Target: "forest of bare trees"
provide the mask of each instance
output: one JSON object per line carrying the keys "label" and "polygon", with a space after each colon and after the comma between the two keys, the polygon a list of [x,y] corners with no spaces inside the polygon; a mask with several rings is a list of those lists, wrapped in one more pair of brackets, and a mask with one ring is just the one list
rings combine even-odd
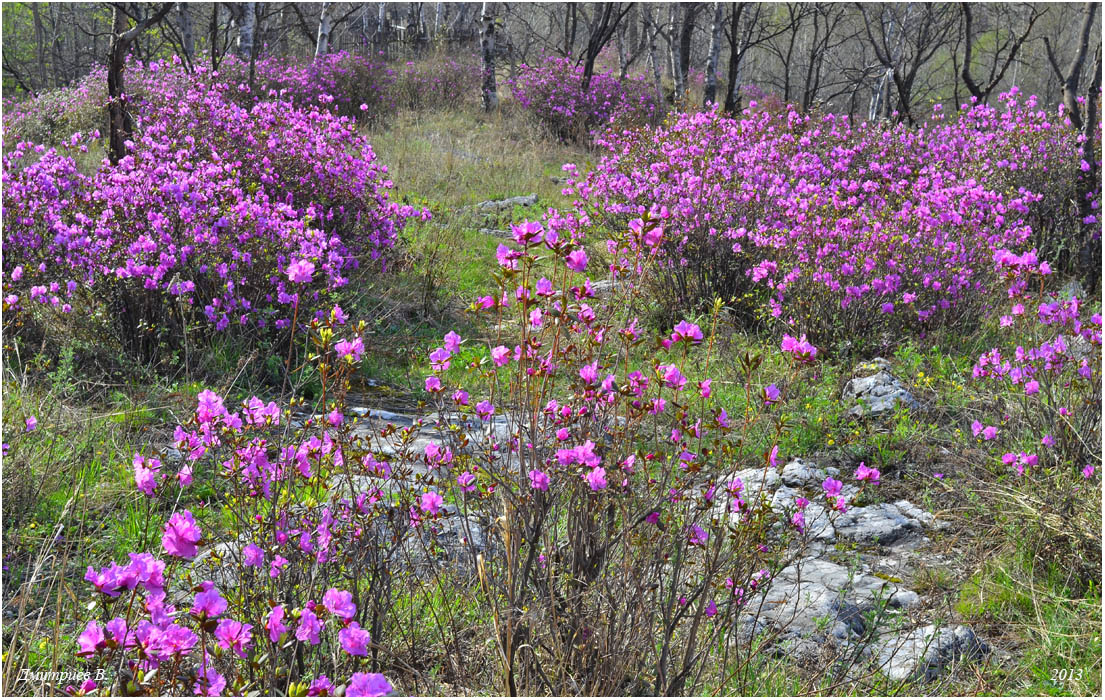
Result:
{"label": "forest of bare trees", "polygon": [[[690,85],[702,85],[692,99],[721,103],[728,111],[740,108],[751,95],[774,95],[783,101],[869,119],[894,117],[911,123],[934,101],[956,106],[973,97],[983,102],[1014,86],[1050,105],[1074,106],[1100,71],[1101,34],[1098,4],[1010,3],[508,3],[243,3],[5,3],[3,17],[3,85],[6,98],[63,87],[99,65],[130,54],[139,59],[177,54],[188,64],[201,59],[215,66],[230,52],[249,60],[273,54],[309,57],[342,50],[402,57],[443,49],[475,52],[482,41],[486,54],[504,72],[548,54],[573,57],[590,77],[599,62],[605,69],[648,75],[670,103],[691,101]],[[488,71],[484,102],[495,97],[493,73]]]}

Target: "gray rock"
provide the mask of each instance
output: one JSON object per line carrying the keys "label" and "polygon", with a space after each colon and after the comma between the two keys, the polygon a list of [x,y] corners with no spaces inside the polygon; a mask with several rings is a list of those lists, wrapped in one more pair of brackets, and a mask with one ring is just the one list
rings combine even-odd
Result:
{"label": "gray rock", "polygon": [[484,526],[474,517],[466,517],[456,511],[455,507],[446,507],[447,514],[436,520],[426,521],[421,527],[410,530],[394,554],[396,565],[410,571],[427,573],[442,568],[448,568],[459,574],[470,576],[475,574],[476,560],[478,555],[494,556],[495,550]]}
{"label": "gray rock", "polygon": [[536,205],[538,200],[537,193],[528,195],[512,197],[500,200],[490,200],[478,203],[475,207],[478,210],[484,212],[497,212],[505,210],[509,211],[515,206],[519,206],[526,207]]}
{"label": "gray rock", "polygon": [[173,446],[169,445],[170,446],[165,446],[160,449],[162,460],[166,465],[182,464],[184,460],[184,455],[180,450]]}
{"label": "gray rock", "polygon": [[895,681],[912,680],[934,681],[949,666],[957,662],[981,659],[990,652],[989,646],[977,637],[971,629],[965,626],[938,629],[934,624],[923,627],[895,636],[881,643],[873,650],[872,659],[882,673]]}
{"label": "gray rock", "polygon": [[[832,639],[842,643],[865,631],[867,614],[878,600],[889,602],[905,590],[902,586],[867,574],[856,572],[829,560],[814,557],[783,569],[770,585],[763,598],[762,617],[781,631],[783,638],[799,638],[819,643]],[[898,598],[899,605],[890,607],[909,607],[918,603],[919,599],[904,595]]]}
{"label": "gray rock", "polygon": [[242,555],[242,551],[248,542],[244,540],[219,543],[200,551],[189,565],[191,569],[193,578],[197,582],[210,580],[221,590],[237,587],[239,583],[237,575]]}
{"label": "gray rock", "polygon": [[781,476],[783,483],[792,487],[819,488],[822,482],[828,477],[835,477],[839,476],[839,470],[835,468],[821,469],[816,464],[800,459],[795,459],[785,465],[782,471]]}
{"label": "gray rock", "polygon": [[[829,517],[829,511],[816,500],[812,500],[805,510],[805,520],[806,524],[805,533],[810,538],[827,542],[834,542],[836,538],[836,531]],[[795,499],[803,494],[794,488],[787,486],[779,486],[772,496],[771,507],[777,513],[793,512],[795,508]]]}
{"label": "gray rock", "polygon": [[856,366],[855,375],[844,387],[843,398],[847,401],[853,401],[857,404],[849,410],[848,414],[855,417],[870,416],[878,416],[892,413],[899,404],[912,409],[920,409],[920,404],[895,376],[887,370],[888,362],[880,357]]}
{"label": "gray rock", "polygon": [[486,228],[480,228],[479,233],[489,236],[500,238],[511,238],[512,234],[510,230]]}
{"label": "gray rock", "polygon": [[895,504],[884,503],[868,506],[851,508],[837,517],[834,524],[838,535],[853,541],[886,545],[892,544],[920,532],[922,528],[922,522],[907,515]]}
{"label": "gray rock", "polygon": [[603,297],[615,292],[621,291],[625,286],[624,282],[613,280],[600,280],[592,282],[591,286],[595,297]]}
{"label": "gray rock", "polygon": [[1062,286],[1059,291],[1059,298],[1063,300],[1070,300],[1076,298],[1081,300],[1085,299],[1085,291],[1079,280],[1075,279],[1071,279]]}

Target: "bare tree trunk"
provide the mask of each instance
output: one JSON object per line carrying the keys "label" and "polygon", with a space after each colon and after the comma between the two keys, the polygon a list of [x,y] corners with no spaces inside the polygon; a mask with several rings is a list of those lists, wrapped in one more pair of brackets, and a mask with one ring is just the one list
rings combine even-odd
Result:
{"label": "bare tree trunk", "polygon": [[615,33],[615,42],[619,60],[619,80],[625,80],[628,72],[628,50],[626,45],[625,26],[620,23]]}
{"label": "bare tree trunk", "polygon": [[482,7],[480,24],[480,41],[483,65],[482,98],[482,105],[485,111],[497,110],[498,104],[495,69],[495,34],[494,3],[485,2]]}
{"label": "bare tree trunk", "polygon": [[720,51],[722,28],[722,23],[724,16],[724,8],[721,2],[714,2],[714,14],[712,27],[711,40],[705,74],[704,97],[703,106],[708,108],[712,104],[716,103],[717,69]]}
{"label": "bare tree trunk", "polygon": [[244,2],[239,4],[238,30],[238,41],[237,50],[239,57],[245,60],[250,60],[253,55],[254,36],[256,21],[256,2]]}
{"label": "bare tree trunk", "polygon": [[1069,118],[1076,129],[1081,129],[1083,125],[1079,106],[1077,100],[1078,87],[1083,64],[1088,50],[1091,31],[1098,5],[1096,2],[1088,2],[1084,4],[1083,15],[1083,23],[1081,29],[1078,50],[1068,67],[1065,74],[1059,67],[1048,38],[1044,36],[1044,41],[1048,59],[1056,75],[1062,86],[1062,98]]}
{"label": "bare tree trunk", "polygon": [[698,2],[692,3],[679,3],[682,8],[682,15],[679,35],[680,51],[680,60],[679,64],[682,82],[685,91],[689,90],[689,72],[694,30],[697,16],[703,5]]}
{"label": "bare tree trunk", "polygon": [[684,75],[682,69],[681,42],[679,37],[680,33],[679,28],[680,3],[672,2],[669,6],[668,20],[669,48],[671,68],[674,84],[674,101],[677,106],[683,101],[685,94],[685,88]]}
{"label": "bare tree trunk", "polygon": [[156,10],[141,20],[135,27],[127,29],[128,21],[126,16],[117,6],[113,8],[111,36],[107,79],[109,100],[108,104],[109,122],[109,157],[112,163],[117,163],[126,156],[126,142],[133,132],[133,120],[125,106],[124,77],[125,61],[128,50],[137,37],[149,27],[161,21],[172,8],[173,3],[164,3]]}
{"label": "bare tree trunk", "polygon": [[[1015,59],[1020,49],[1027,39],[1036,21],[1043,14],[1034,9],[1025,26],[1024,31],[1013,39],[1011,48],[1002,65],[986,86],[977,85],[971,74],[972,65],[973,33],[972,25],[973,21],[973,15],[970,3],[964,2],[960,4],[964,24],[965,50],[961,74],[964,83],[970,93],[981,103],[986,104],[990,95],[1003,78],[1011,62],[1014,66],[1014,81],[1015,85],[1016,66]],[[999,60],[995,49],[994,61]]]}
{"label": "bare tree trunk", "polygon": [[386,52],[388,45],[389,36],[388,34],[389,28],[387,24],[387,2],[379,2],[377,10],[378,15],[377,19],[376,50]]}
{"label": "bare tree trunk", "polygon": [[192,67],[195,55],[194,30],[189,4],[186,2],[177,2],[176,7],[185,61],[189,69]]}
{"label": "bare tree trunk", "polygon": [[657,49],[657,36],[659,32],[658,26],[654,23],[651,4],[645,3],[644,8],[644,29],[647,35],[649,61],[651,65],[658,109],[662,109],[665,103],[662,84],[662,71]]}
{"label": "bare tree trunk", "polygon": [[747,7],[746,3],[741,2],[734,6],[730,21],[730,29],[731,37],[726,96],[724,108],[726,112],[737,113],[742,109],[740,93],[742,85],[742,63],[745,50],[742,22],[742,17]]}
{"label": "bare tree trunk", "polygon": [[434,36],[439,35],[443,26],[443,21],[444,3],[439,2],[435,4]]}
{"label": "bare tree trunk", "polygon": [[332,20],[333,22],[332,12],[333,2],[323,2],[321,10],[319,22],[315,56],[316,60],[327,54],[330,37],[332,29]]}
{"label": "bare tree trunk", "polygon": [[31,7],[33,19],[36,45],[37,57],[38,81],[37,90],[41,91],[45,89],[47,85],[47,76],[45,46],[44,31],[40,13],[40,7],[39,3],[31,3]]}

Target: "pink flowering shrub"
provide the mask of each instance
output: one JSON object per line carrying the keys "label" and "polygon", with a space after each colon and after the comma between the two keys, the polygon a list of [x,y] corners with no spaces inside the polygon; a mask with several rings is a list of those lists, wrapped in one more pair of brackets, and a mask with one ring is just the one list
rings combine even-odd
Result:
{"label": "pink flowering shrub", "polygon": [[[393,246],[405,219],[423,212],[389,201],[386,172],[353,122],[320,108],[298,109],[290,102],[264,101],[246,109],[227,98],[227,87],[199,80],[188,81],[182,94],[176,81],[166,79],[163,92],[148,92],[136,114],[137,130],[126,157],[114,166],[106,160],[91,175],[79,171],[76,161],[89,145],[79,133],[57,149],[21,142],[3,156],[5,309],[41,308],[62,314],[102,310],[123,347],[149,359],[160,343],[178,344],[188,326],[197,324],[221,331],[231,325],[257,328],[286,326],[302,294],[314,302],[320,292],[342,288],[353,269],[377,260]],[[288,268],[298,261],[310,261],[315,274],[289,279]]]}
{"label": "pink flowering shrub", "polygon": [[992,416],[992,426],[976,420],[971,430],[992,455],[994,469],[1018,495],[1012,502],[1028,512],[1022,522],[1037,524],[1050,534],[1048,556],[1068,567],[1072,552],[1091,571],[1100,571],[1101,453],[1102,322],[1100,308],[1077,298],[1062,299],[1045,291],[1045,281],[1051,272],[1047,262],[1039,260],[1034,251],[1019,255],[1001,249],[993,254],[995,267],[1010,284],[1007,307],[997,321],[1010,342],[1004,347],[995,347],[979,357],[972,372],[976,382],[988,384],[1004,401],[999,406],[1006,413]]}
{"label": "pink flowering shrub", "polygon": [[5,142],[30,141],[36,143],[53,145],[77,132],[87,133],[97,129],[107,130],[106,108],[107,101],[106,84],[106,73],[102,70],[95,70],[72,86],[43,93],[32,99],[27,99],[17,102],[6,97],[3,107],[3,132]]}
{"label": "pink flowering shrub", "polygon": [[412,110],[425,109],[454,109],[463,104],[474,104],[478,97],[482,69],[477,54],[462,54],[455,56],[443,55],[417,61],[408,61],[398,68],[394,83],[391,89],[396,106]]}
{"label": "pink flowering shrub", "polygon": [[361,56],[344,50],[320,57],[316,60],[274,56],[267,56],[256,61],[254,89],[249,90],[249,62],[230,55],[220,63],[218,72],[209,77],[227,85],[227,96],[247,108],[257,101],[272,100],[289,102],[299,109],[327,109],[341,115],[360,120],[376,120],[394,111],[396,104],[393,88],[397,75],[381,56]]}
{"label": "pink flowering shrub", "polygon": [[[645,216],[607,240],[608,274],[624,283],[623,292],[596,299],[588,275],[598,267],[576,239],[532,221],[512,227],[513,240],[498,247],[500,289],[472,305],[494,325],[487,348],[471,348],[455,333],[429,354],[432,373],[425,382],[444,429],[454,434],[450,453],[441,459],[449,492],[465,508],[501,502],[502,557],[483,559],[479,583],[494,611],[504,692],[613,694],[631,686],[640,692],[693,694],[716,686],[714,652],[736,639],[742,621],[756,614],[754,600],[788,556],[785,547],[766,538],[775,523],[784,539],[800,545],[805,503],[777,513],[731,475],[741,467],[780,469],[777,446],[762,455],[750,445],[778,443],[781,427],[773,418],[782,398],[777,387],[760,383],[758,358],[747,358],[746,374],[733,378],[745,395],[747,409],[732,417],[714,397],[711,378],[712,334],[686,319],[656,339],[649,339],[635,314],[642,302],[637,291],[652,272],[665,232]],[[789,351],[796,379],[816,352],[811,346]]]}
{"label": "pink flowering shrub", "polygon": [[[439,600],[444,586],[479,586],[472,600],[494,627],[504,691],[565,693],[571,688],[606,694],[630,684],[644,692],[693,693],[730,682],[716,656],[742,634],[773,576],[804,549],[809,498],[779,510],[732,475],[737,468],[779,469],[781,390],[757,376],[761,358],[747,357],[737,381],[746,400],[733,417],[715,400],[710,373],[714,334],[687,320],[650,342],[631,311],[665,234],[645,218],[609,241],[613,272],[630,290],[609,302],[595,299],[587,273],[595,268],[577,242],[529,221],[513,228],[515,240],[500,251],[500,289],[473,306],[493,321],[494,346],[480,347],[451,331],[431,353],[425,386],[438,419],[428,441],[420,421],[405,429],[348,413],[343,399],[366,346],[366,324],[351,325],[339,307],[306,325],[324,391],[304,417],[254,397],[234,407],[210,390],[199,394],[196,412],[175,430],[176,462],[160,454],[135,454],[131,467],[156,538],[148,551],[131,552],[128,562],[90,562],[85,578],[95,603],[78,623],[77,654],[94,666],[121,670],[106,690],[136,694],[336,694],[378,694],[392,688],[380,671],[415,632],[396,612]],[[807,341],[793,339],[782,347],[792,369],[787,391],[798,391],[818,352]],[[475,579],[456,578],[456,569],[434,555],[440,540],[459,529],[460,549],[453,554]],[[839,480],[823,484],[827,513],[847,511]],[[459,631],[441,607],[421,624],[436,627],[443,640]],[[198,481],[220,496],[204,504],[189,498]],[[878,483],[879,473],[861,465],[855,476],[861,486]],[[482,543],[475,533],[481,513],[494,524]],[[443,644],[461,669],[461,637]],[[752,445],[776,444],[762,455]]]}
{"label": "pink flowering shrub", "polygon": [[712,113],[682,115],[672,124],[641,131],[608,134],[597,143],[605,152],[597,168],[585,175],[568,166],[571,193],[577,198],[575,211],[563,215],[558,225],[570,233],[617,227],[649,210],[664,220],[667,230],[679,233],[665,242],[662,274],[657,277],[654,298],[670,319],[686,308],[703,307],[719,296],[750,320],[761,315],[808,334],[813,341],[974,322],[995,282],[991,256],[998,247],[1019,251],[1031,248],[1032,224],[1054,180],[1065,181],[1078,150],[1076,134],[1027,102],[1011,97],[999,107],[976,106],[953,120],[939,117],[920,129],[865,123],[853,126],[840,116],[747,110],[739,120]]}
{"label": "pink flowering shrub", "polygon": [[655,90],[644,77],[632,77],[620,82],[612,71],[594,74],[586,91],[582,88],[583,68],[569,58],[550,56],[537,64],[520,66],[518,76],[508,81],[514,98],[541,125],[559,139],[569,142],[588,142],[593,134],[614,124],[625,127],[639,126],[657,121],[662,114],[662,106],[657,104]]}

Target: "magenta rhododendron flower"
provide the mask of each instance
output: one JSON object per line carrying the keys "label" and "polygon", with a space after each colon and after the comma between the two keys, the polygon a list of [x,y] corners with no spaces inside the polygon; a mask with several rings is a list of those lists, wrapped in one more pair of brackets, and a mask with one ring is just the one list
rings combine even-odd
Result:
{"label": "magenta rhododendron flower", "polygon": [[489,401],[485,400],[477,404],[475,409],[478,416],[483,420],[488,420],[495,412],[495,408]]}
{"label": "magenta rhododendron flower", "polygon": [[451,353],[455,353],[459,352],[462,340],[461,336],[454,331],[450,331],[444,335],[444,349]]}
{"label": "magenta rhododendron flower", "polygon": [[491,356],[493,363],[498,367],[504,366],[510,362],[511,356],[511,352],[509,348],[500,345],[492,349]]}
{"label": "magenta rhododendron flower", "polygon": [[703,339],[703,334],[699,326],[686,320],[681,320],[674,328],[670,339],[674,342],[682,342],[690,344],[695,344],[700,343]]}
{"label": "magenta rhododendron flower", "polygon": [[880,474],[878,468],[867,467],[862,461],[854,473],[854,478],[859,481],[868,481],[874,484],[879,484]]}
{"label": "magenta rhododendron flower", "polygon": [[352,656],[368,656],[368,651],[367,645],[372,641],[369,632],[360,628],[359,623],[353,622],[339,632],[338,636],[342,649]]}
{"label": "magenta rhododendron flower", "polygon": [[423,512],[433,515],[437,515],[440,511],[444,501],[441,495],[433,491],[429,491],[422,494],[420,498],[420,507]]}
{"label": "magenta rhododendron flower", "polygon": [[688,379],[683,375],[678,366],[671,364],[657,366],[657,371],[665,385],[677,391],[682,391],[685,387]]}
{"label": "magenta rhododendron flower", "polygon": [[221,619],[214,633],[215,638],[222,649],[232,651],[242,659],[247,657],[246,650],[252,646],[252,625],[242,623],[232,619]]}
{"label": "magenta rhododendron flower", "polygon": [[356,614],[356,606],[353,600],[353,596],[351,592],[338,590],[334,588],[330,588],[324,595],[323,600],[323,604],[330,613],[346,622],[352,620]]}
{"label": "magenta rhododendron flower", "polygon": [[531,488],[541,491],[548,491],[550,483],[549,475],[539,470],[530,470],[528,474],[530,481]]}
{"label": "magenta rhododendron flower", "polygon": [[326,675],[320,675],[317,679],[313,680],[310,685],[307,693],[308,697],[332,696],[335,689],[334,685]]}
{"label": "magenta rhododendron flower", "polygon": [[37,427],[38,422],[36,417],[32,415],[33,416],[28,416],[25,420],[25,432],[33,432]]}
{"label": "magenta rhododendron flower", "polygon": [[815,359],[819,350],[806,340],[804,333],[800,338],[796,339],[788,334],[784,334],[783,339],[780,346],[783,351],[789,353],[798,360],[802,362],[809,362]]}
{"label": "magenta rhododendron flower", "polygon": [[311,262],[307,260],[294,260],[286,269],[286,273],[289,280],[296,283],[306,283],[310,282],[315,270],[315,265]]}
{"label": "magenta rhododendron flower", "polygon": [[587,384],[592,384],[596,382],[598,378],[598,362],[596,361],[582,367],[579,371],[580,378]]}
{"label": "magenta rhododendron flower", "polygon": [[709,539],[709,533],[697,524],[692,524],[688,529],[688,542],[693,545],[701,546],[705,546]]}
{"label": "magenta rhododendron flower", "polygon": [[203,536],[190,511],[185,510],[173,514],[165,524],[162,545],[168,554],[188,560],[196,556],[197,546]]}
{"label": "magenta rhododendron flower", "polygon": [[265,627],[268,632],[270,640],[274,643],[278,642],[281,636],[288,631],[288,627],[283,622],[285,614],[285,609],[283,605],[278,605],[273,607],[266,619]]}
{"label": "magenta rhododendron flower", "polygon": [[541,242],[544,227],[539,222],[525,221],[518,225],[512,224],[511,229],[514,239],[518,243],[523,245],[536,244]]}
{"label": "magenta rhododendron flower", "polygon": [[779,401],[780,397],[780,391],[775,384],[770,384],[764,388],[763,393],[764,406],[771,405]]}
{"label": "magenta rhododendron flower", "polygon": [[585,479],[593,492],[605,489],[607,486],[606,473],[604,468],[600,467],[595,467],[585,475]]}
{"label": "magenta rhododendron flower", "polygon": [[308,601],[308,604],[301,610],[295,636],[300,641],[308,642],[312,645],[316,645],[320,643],[320,635],[323,625],[319,620],[317,616],[312,609],[314,605],[313,601]]}
{"label": "magenta rhododendron flower", "polygon": [[192,614],[204,617],[211,618],[217,617],[227,610],[227,602],[215,587],[212,581],[206,581],[201,584],[202,590],[196,594],[191,612]]}
{"label": "magenta rhododendron flower", "polygon": [[791,523],[800,534],[804,534],[806,525],[805,518],[805,514],[801,511],[797,511],[791,515]]}
{"label": "magenta rhododendron flower", "polygon": [[354,673],[346,687],[346,697],[381,697],[389,695],[394,689],[383,674],[377,673]]}
{"label": "magenta rhododendron flower", "polygon": [[577,272],[585,272],[588,262],[588,254],[582,249],[577,249],[566,255],[565,262],[568,268]]}
{"label": "magenta rhododendron flower", "polygon": [[197,680],[193,688],[193,692],[198,696],[216,697],[221,696],[226,686],[226,682],[225,677],[216,670],[208,666],[204,666],[198,673]]}
{"label": "magenta rhododendron flower", "polygon": [[843,485],[841,481],[828,477],[822,482],[822,487],[827,497],[835,497],[839,495]]}
{"label": "magenta rhododendron flower", "polygon": [[106,640],[103,629],[98,621],[94,620],[90,620],[78,638],[79,651],[77,653],[78,656],[92,656],[100,650],[106,645]]}
{"label": "magenta rhododendron flower", "polygon": [[265,560],[265,554],[261,547],[256,545],[251,542],[242,549],[242,564],[246,566],[264,566]]}
{"label": "magenta rhododendron flower", "polygon": [[335,351],[340,359],[347,359],[351,362],[359,362],[364,351],[364,346],[361,338],[355,338],[351,340],[340,340],[335,345]]}
{"label": "magenta rhododendron flower", "polygon": [[461,488],[464,493],[470,493],[476,491],[476,477],[470,471],[465,471],[456,478],[456,482]]}
{"label": "magenta rhododendron flower", "polygon": [[160,461],[154,458],[144,458],[136,452],[132,462],[134,470],[136,486],[140,491],[148,496],[153,496],[154,492],[158,485],[158,479],[161,475],[159,470],[160,468]]}
{"label": "magenta rhododendron flower", "polygon": [[280,555],[276,555],[270,565],[269,577],[274,579],[279,577],[284,567],[285,567],[290,563],[287,559]]}

